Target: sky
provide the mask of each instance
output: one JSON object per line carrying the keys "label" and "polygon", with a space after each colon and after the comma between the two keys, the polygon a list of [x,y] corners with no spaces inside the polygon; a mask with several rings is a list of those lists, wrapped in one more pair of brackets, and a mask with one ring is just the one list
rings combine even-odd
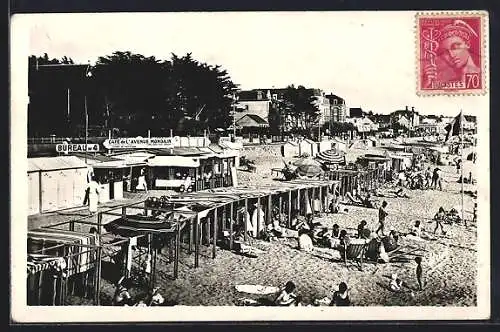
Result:
{"label": "sky", "polygon": [[282,87],[292,84],[321,89],[340,96],[346,100],[347,107],[360,107],[367,111],[385,114],[411,105],[422,114],[441,114],[454,117],[462,108],[465,114],[489,113],[488,96],[474,96],[452,97],[446,96],[420,97],[416,95],[416,49],[414,12],[262,12],[226,13],[139,13],[75,14],[31,14],[19,19],[29,25],[29,53],[37,55],[48,53],[50,58],[67,56],[80,63],[95,62],[98,56],[108,55],[115,51],[129,51],[168,60],[171,54],[183,55],[189,52],[199,61],[220,65],[227,70],[233,81],[242,89]]}

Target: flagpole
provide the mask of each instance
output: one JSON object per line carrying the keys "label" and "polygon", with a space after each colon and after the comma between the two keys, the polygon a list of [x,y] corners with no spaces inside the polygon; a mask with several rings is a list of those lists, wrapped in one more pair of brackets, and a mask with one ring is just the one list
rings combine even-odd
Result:
{"label": "flagpole", "polygon": [[461,151],[461,193],[462,219],[464,223],[464,224],[467,228],[467,223],[464,217],[464,167],[465,163],[464,158],[464,148],[463,127],[463,114],[461,109],[460,116],[460,131]]}

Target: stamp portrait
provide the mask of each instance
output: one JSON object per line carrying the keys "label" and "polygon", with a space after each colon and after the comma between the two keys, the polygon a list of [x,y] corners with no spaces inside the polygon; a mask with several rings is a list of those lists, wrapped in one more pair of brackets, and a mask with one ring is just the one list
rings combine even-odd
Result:
{"label": "stamp portrait", "polygon": [[418,82],[417,91],[418,95],[441,94],[474,94],[483,93],[486,87],[485,70],[484,27],[485,13],[471,14],[428,14],[417,14],[417,50],[418,54],[417,67],[417,76]]}

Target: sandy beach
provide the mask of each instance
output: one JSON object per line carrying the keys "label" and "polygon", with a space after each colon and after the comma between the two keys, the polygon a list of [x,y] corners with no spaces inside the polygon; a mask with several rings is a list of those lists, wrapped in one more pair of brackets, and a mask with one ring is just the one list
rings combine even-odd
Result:
{"label": "sandy beach", "polygon": [[[171,281],[171,266],[159,263],[158,283],[165,298],[181,305],[236,305],[240,298],[257,298],[261,296],[239,293],[234,289],[237,284],[253,284],[279,287],[291,279],[297,286],[297,293],[302,296],[304,304],[312,304],[314,300],[329,296],[341,280],[348,284],[353,304],[357,306],[391,305],[396,306],[476,306],[477,238],[475,224],[467,228],[462,225],[446,225],[447,236],[432,240],[418,241],[403,237],[400,244],[419,248],[423,254],[424,290],[418,292],[415,273],[416,265],[415,261],[385,264],[365,262],[363,272],[352,263],[347,267],[339,259],[338,252],[332,250],[316,251],[309,253],[297,249],[298,244],[295,239],[280,239],[270,242],[252,240],[252,246],[264,251],[256,258],[245,257],[225,250],[218,249],[216,259],[211,259],[208,247],[203,246],[199,269],[193,269],[193,257],[182,251],[179,278]],[[415,220],[421,220],[426,232],[433,232],[435,223],[430,220],[441,206],[448,210],[454,206],[461,206],[460,184],[454,166],[442,166],[445,181],[443,191],[427,190],[408,190],[409,198],[387,198],[389,215],[386,225],[403,233],[409,231]],[[283,161],[291,160],[281,158],[278,145],[245,147],[242,154],[256,162],[257,170],[254,174],[243,170],[238,171],[239,184],[274,182],[271,168],[283,166]],[[352,234],[361,220],[366,220],[370,229],[375,230],[377,226],[377,210],[351,206],[346,206],[348,213],[323,215],[315,220],[330,228],[335,223]],[[405,283],[404,292],[394,294],[387,287],[392,273],[396,273]],[[467,220],[472,218],[473,200],[465,194],[465,213]],[[351,158],[369,152],[365,150],[347,151]],[[474,190],[472,185],[464,184],[464,190]],[[465,165],[467,170],[472,165]]]}
{"label": "sandy beach", "polygon": [[[401,237],[400,242],[404,247],[418,248],[423,257],[424,291],[417,291],[416,264],[410,255],[408,261],[383,264],[365,261],[361,272],[353,261],[346,268],[337,251],[330,249],[317,250],[306,252],[299,250],[296,239],[279,239],[269,242],[254,240],[249,244],[263,251],[255,259],[218,248],[216,258],[212,260],[210,248],[202,244],[199,268],[194,269],[194,254],[189,255],[185,244],[181,245],[179,276],[175,281],[172,277],[173,264],[168,264],[166,255],[159,255],[157,266],[157,283],[163,296],[169,303],[188,306],[211,305],[237,305],[241,298],[257,299],[261,296],[236,292],[235,286],[239,284],[250,284],[272,286],[281,286],[291,279],[297,286],[296,293],[300,295],[305,305],[313,304],[315,300],[330,296],[340,282],[345,281],[349,287],[351,299],[354,306],[476,306],[477,240],[475,224],[465,225],[444,225],[447,232],[446,236],[439,236],[432,240],[416,240],[409,237]],[[436,224],[431,219],[441,206],[448,210],[461,204],[461,183],[457,183],[458,175],[454,166],[442,166],[445,183],[443,191],[431,190],[406,190],[410,198],[376,198],[388,202],[387,227],[403,233],[408,232],[415,220],[421,220],[425,231],[432,233]],[[291,158],[281,158],[279,145],[245,147],[241,154],[255,161],[257,168],[255,174],[242,169],[238,170],[238,180],[240,184],[257,184],[275,181],[270,169],[282,167]],[[349,211],[338,214],[323,214],[314,219],[326,227],[332,227],[335,223],[353,235],[360,220],[366,220],[370,229],[374,230],[378,227],[377,210],[351,206],[341,206]],[[113,280],[103,280],[101,303],[109,306],[114,290]],[[403,292],[395,293],[387,289],[392,273],[396,273],[404,282]],[[355,160],[356,156],[368,153],[381,153],[380,149],[373,148],[369,152],[364,149],[348,151],[348,160]],[[473,199],[465,194],[465,215],[468,220],[472,219]],[[162,191],[153,191],[146,193],[131,195],[134,200],[143,199],[147,196],[160,196]],[[143,290],[134,289],[130,292],[135,296],[144,294]],[[74,297],[72,304],[90,304]],[[465,191],[475,190],[473,185],[464,184]],[[465,173],[473,166],[466,163]],[[36,224],[38,220],[32,219],[29,224]],[[51,222],[59,220],[56,215]]]}

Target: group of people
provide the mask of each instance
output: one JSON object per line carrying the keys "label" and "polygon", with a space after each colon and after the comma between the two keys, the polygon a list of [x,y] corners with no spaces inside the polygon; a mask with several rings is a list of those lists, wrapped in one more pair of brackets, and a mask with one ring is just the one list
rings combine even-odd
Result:
{"label": "group of people", "polygon": [[[295,294],[296,285],[292,281],[288,281],[283,289],[274,300],[274,305],[279,306],[302,306],[302,301],[301,297]],[[329,299],[329,306],[350,306],[351,302],[349,294],[349,290],[347,285],[345,282],[341,282],[338,286],[338,289],[333,292],[331,299]]]}
{"label": "group of people", "polygon": [[132,287],[132,282],[130,278],[121,277],[115,286],[116,286],[114,295],[113,296],[112,304],[115,306],[156,306],[164,304],[164,298],[159,292],[159,288],[153,288],[146,296],[142,298],[138,298],[134,299],[129,292]]}
{"label": "group of people", "polygon": [[436,167],[432,170],[430,166],[424,170],[414,167],[398,172],[396,179],[397,185],[411,189],[419,189],[423,190],[428,189],[435,189],[443,190],[443,184],[442,186],[443,179],[442,172],[440,168]]}

